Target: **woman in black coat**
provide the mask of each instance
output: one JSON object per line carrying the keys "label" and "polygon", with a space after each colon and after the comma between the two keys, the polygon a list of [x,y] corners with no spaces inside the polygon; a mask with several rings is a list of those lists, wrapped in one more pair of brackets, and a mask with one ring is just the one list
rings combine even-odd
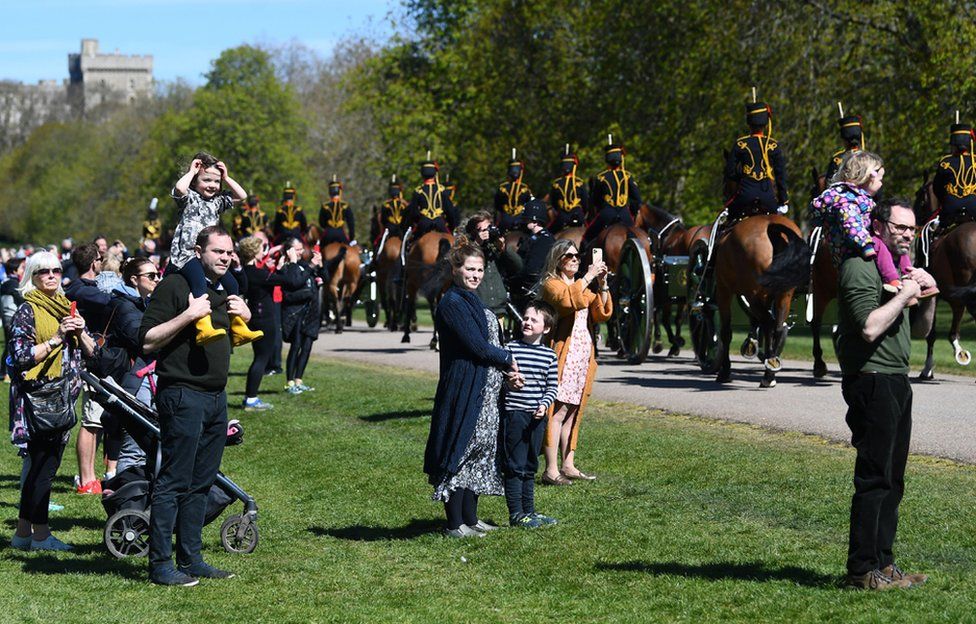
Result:
{"label": "woman in black coat", "polygon": [[253,350],[253,359],[248,371],[243,409],[247,411],[259,411],[271,409],[271,405],[262,401],[258,396],[262,379],[272,359],[281,329],[280,325],[275,324],[273,294],[274,287],[293,288],[301,284],[301,277],[296,267],[292,265],[284,265],[272,274],[265,262],[268,249],[267,243],[258,237],[250,236],[239,241],[239,254],[244,265],[243,272],[246,284],[243,291],[252,315],[249,325],[250,329],[264,331],[263,337],[251,343]]}
{"label": "woman in black coat", "polygon": [[286,373],[287,381],[286,390],[290,395],[315,390],[303,383],[302,379],[310,354],[313,342],[317,339],[321,322],[320,284],[322,261],[319,252],[313,253],[310,261],[303,260],[304,246],[299,239],[291,238],[283,244],[283,250],[288,260],[287,270],[295,272],[295,278],[290,288],[283,288],[282,317],[282,328],[284,341],[291,344],[286,360]]}
{"label": "woman in black coat", "polygon": [[517,372],[517,366],[511,354],[499,346],[499,325],[491,311],[485,308],[475,291],[483,279],[485,260],[483,251],[476,245],[463,243],[451,251],[449,258],[455,281],[436,308],[435,326],[441,337],[440,375],[425,454],[424,470],[435,489],[433,498],[444,503],[447,520],[447,535],[454,537],[476,536],[495,528],[477,518],[478,495],[502,495],[503,485],[497,459],[499,420],[499,397],[504,371]]}

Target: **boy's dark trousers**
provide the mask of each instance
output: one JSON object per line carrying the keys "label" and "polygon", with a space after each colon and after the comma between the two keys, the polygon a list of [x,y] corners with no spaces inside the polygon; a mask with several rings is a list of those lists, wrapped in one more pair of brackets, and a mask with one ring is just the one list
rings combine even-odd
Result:
{"label": "boy's dark trousers", "polygon": [[201,561],[202,533],[209,493],[218,472],[227,435],[227,409],[225,392],[202,392],[183,387],[169,387],[160,390],[157,399],[160,423],[161,467],[153,489],[150,522],[150,569],[171,565],[173,530],[177,533],[177,565],[187,566]]}
{"label": "boy's dark trousers", "polygon": [[506,410],[502,415],[500,431],[503,452],[502,468],[505,479],[505,495],[511,519],[535,513],[534,502],[534,481],[538,466],[538,458],[546,428],[547,417],[536,419],[531,412],[514,410],[510,411]]}
{"label": "boy's dark trousers", "polygon": [[852,433],[852,444],[857,450],[854,474],[854,493],[851,504],[848,567],[848,574],[859,575],[894,564],[892,549],[898,522],[898,508],[904,492],[904,478],[911,434],[912,389],[907,375],[895,374],[869,373],[844,376],[842,382],[843,396],[848,406],[846,421]]}

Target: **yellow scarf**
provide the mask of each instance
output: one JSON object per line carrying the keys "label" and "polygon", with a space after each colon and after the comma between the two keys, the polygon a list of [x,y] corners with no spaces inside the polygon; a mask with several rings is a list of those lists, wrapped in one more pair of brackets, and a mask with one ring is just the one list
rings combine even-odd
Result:
{"label": "yellow scarf", "polygon": [[[24,296],[25,300],[31,307],[34,315],[35,337],[35,344],[40,345],[56,335],[62,319],[70,314],[70,301],[61,293],[49,296],[36,289],[31,291]],[[56,347],[39,363],[24,374],[25,380],[35,380],[40,378],[55,379],[62,375],[62,353],[64,349],[64,342]]]}

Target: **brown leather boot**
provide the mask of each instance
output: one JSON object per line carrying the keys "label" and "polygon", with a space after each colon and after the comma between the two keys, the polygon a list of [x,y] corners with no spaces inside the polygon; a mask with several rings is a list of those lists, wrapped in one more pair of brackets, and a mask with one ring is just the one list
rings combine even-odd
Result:
{"label": "brown leather boot", "polygon": [[894,580],[908,579],[912,585],[920,585],[926,582],[929,576],[925,574],[907,574],[900,569],[896,564],[891,564],[882,569],[881,568],[881,573]]}

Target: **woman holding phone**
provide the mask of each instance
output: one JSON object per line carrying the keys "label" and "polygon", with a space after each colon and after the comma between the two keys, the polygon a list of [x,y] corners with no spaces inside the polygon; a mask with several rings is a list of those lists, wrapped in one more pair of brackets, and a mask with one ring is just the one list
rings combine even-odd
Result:
{"label": "woman holding phone", "polygon": [[602,251],[594,255],[589,267],[581,278],[575,278],[580,266],[579,250],[571,240],[559,240],[551,248],[541,280],[541,298],[556,308],[557,322],[552,335],[552,347],[558,356],[559,368],[559,383],[557,395],[548,424],[544,446],[546,467],[541,479],[544,485],[570,485],[574,479],[593,480],[595,476],[585,473],[576,467],[575,459],[581,415],[591,392],[597,368],[593,343],[593,329],[596,324],[608,321],[612,314],[612,305],[607,284],[607,267],[602,258]]}

